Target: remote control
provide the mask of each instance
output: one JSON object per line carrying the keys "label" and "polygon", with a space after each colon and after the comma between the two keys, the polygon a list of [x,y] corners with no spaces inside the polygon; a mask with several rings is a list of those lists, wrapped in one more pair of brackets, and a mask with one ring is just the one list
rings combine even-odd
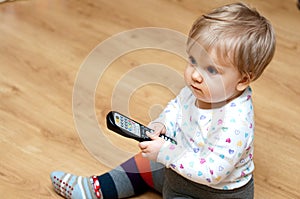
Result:
{"label": "remote control", "polygon": [[[140,142],[145,141],[150,141],[151,139],[146,134],[147,131],[151,133],[155,131],[133,120],[118,112],[114,111],[110,111],[107,115],[106,118],[107,128],[123,136],[134,139]],[[169,141],[174,144],[178,143],[173,139],[163,134],[160,134],[159,138],[160,137],[164,138],[167,141]]]}

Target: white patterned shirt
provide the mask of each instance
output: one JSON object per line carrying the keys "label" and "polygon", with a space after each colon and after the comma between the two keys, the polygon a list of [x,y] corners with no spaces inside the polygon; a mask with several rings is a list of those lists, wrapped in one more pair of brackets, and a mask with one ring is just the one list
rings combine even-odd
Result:
{"label": "white patterned shirt", "polygon": [[253,157],[254,117],[252,102],[251,98],[252,92],[250,86],[237,98],[220,108],[212,109],[201,109],[195,106],[196,98],[188,87],[184,87],[178,96],[170,102],[158,118],[153,122],[162,122],[166,127],[166,135],[171,137],[177,141],[177,146],[169,142],[165,142],[158,155],[157,161],[172,169],[179,174],[192,181],[209,186],[213,188],[228,190],[241,187],[251,179],[254,168]]}

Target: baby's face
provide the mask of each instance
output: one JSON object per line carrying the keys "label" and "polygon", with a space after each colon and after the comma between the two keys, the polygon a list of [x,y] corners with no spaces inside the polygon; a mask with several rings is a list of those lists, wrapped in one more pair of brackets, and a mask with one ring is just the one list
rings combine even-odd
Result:
{"label": "baby's face", "polygon": [[217,49],[213,49],[209,52],[200,46],[194,43],[187,52],[189,57],[189,63],[186,68],[184,76],[186,83],[190,88],[197,99],[197,105],[201,108],[216,108],[223,105],[233,99],[240,95],[242,92],[237,86],[241,80],[242,76],[236,67],[235,67],[230,63],[229,59],[225,60],[227,58],[218,57]]}

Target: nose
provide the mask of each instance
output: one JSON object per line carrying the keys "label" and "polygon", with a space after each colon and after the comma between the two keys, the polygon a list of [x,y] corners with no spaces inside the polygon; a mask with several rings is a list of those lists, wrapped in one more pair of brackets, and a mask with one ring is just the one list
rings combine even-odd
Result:
{"label": "nose", "polygon": [[203,80],[203,78],[200,72],[197,68],[194,68],[194,69],[191,75],[192,80],[198,83],[201,83]]}

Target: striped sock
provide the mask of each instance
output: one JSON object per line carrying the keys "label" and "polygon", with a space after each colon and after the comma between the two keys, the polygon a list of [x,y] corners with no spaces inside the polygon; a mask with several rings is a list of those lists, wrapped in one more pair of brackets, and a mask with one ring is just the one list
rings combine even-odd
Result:
{"label": "striped sock", "polygon": [[[150,188],[148,187],[153,187],[153,183],[152,178],[150,167],[150,161],[144,158],[142,158],[140,154],[138,154],[131,158],[114,169],[104,174],[97,177],[100,183],[101,187],[101,191],[104,198],[114,199],[115,198],[126,198],[140,194],[144,192]],[[145,169],[150,168],[147,170]]]}
{"label": "striped sock", "polygon": [[59,171],[55,171],[53,172],[52,172],[50,177],[53,185],[56,192],[62,196],[68,199],[97,199],[102,198],[101,195],[101,191],[99,188],[99,192],[97,196],[94,190],[95,185],[93,183],[93,178],[91,177],[87,177],[77,176]]}
{"label": "striped sock", "polygon": [[125,198],[131,197],[143,193],[151,187],[161,193],[163,182],[163,168],[161,164],[149,161],[148,159],[142,157],[140,153],[136,155],[114,169],[102,175],[88,178],[74,175],[62,172],[53,172],[51,175],[52,182],[57,193],[69,199],[75,199],[82,198],[93,199],[106,198],[110,199]]}

